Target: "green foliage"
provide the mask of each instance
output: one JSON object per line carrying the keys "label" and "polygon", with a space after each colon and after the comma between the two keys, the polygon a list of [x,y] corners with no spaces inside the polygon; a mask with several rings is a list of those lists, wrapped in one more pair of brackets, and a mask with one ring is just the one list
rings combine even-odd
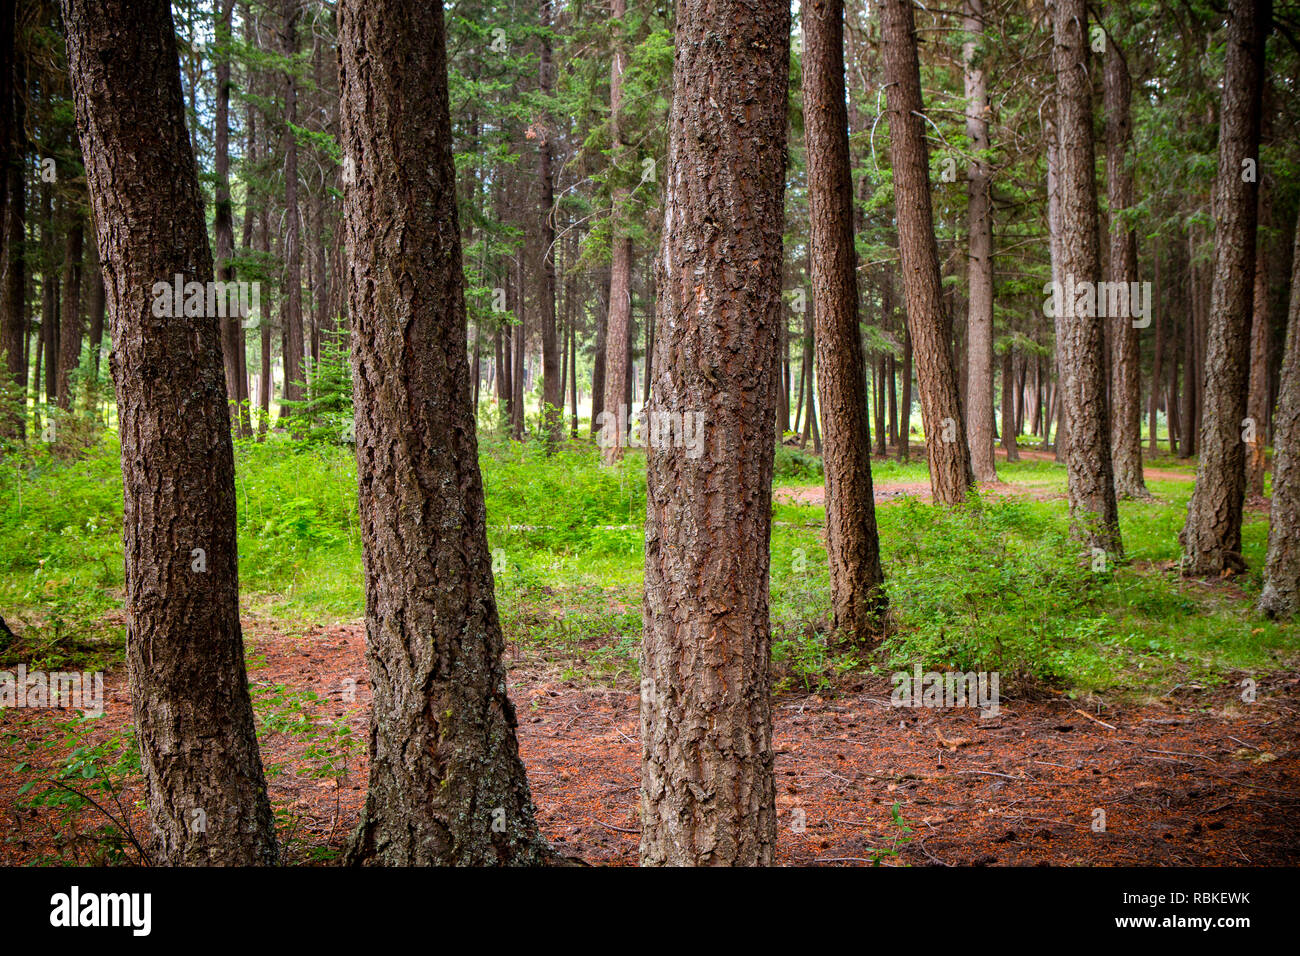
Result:
{"label": "green foliage", "polygon": [[[55,865],[112,865],[148,863],[148,855],[131,824],[130,811],[121,798],[126,783],[140,774],[139,752],[132,727],[95,741],[98,719],[75,714],[67,719],[54,721],[55,734],[30,736],[16,733],[8,735],[7,743],[19,745],[27,756],[13,766],[12,773],[28,778],[18,787],[18,810],[53,810],[46,823],[53,853],[39,857],[35,863]],[[33,765],[33,760],[49,764],[50,770],[41,773]],[[6,842],[16,842],[24,837],[21,830],[6,837]]]}

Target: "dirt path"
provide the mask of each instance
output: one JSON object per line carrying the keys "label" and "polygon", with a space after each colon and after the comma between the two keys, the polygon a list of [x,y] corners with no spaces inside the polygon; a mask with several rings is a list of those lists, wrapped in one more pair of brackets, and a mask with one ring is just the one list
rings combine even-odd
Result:
{"label": "dirt path", "polygon": [[[884,864],[1300,864],[1300,680],[1261,682],[1256,704],[1241,704],[1234,688],[1181,690],[1178,699],[1078,713],[1079,702],[1064,699],[1018,700],[1003,697],[1000,716],[983,720],[975,710],[892,709],[888,679],[850,677],[835,696],[782,697],[774,701],[778,822],[778,864],[865,865],[883,849],[898,849]],[[598,864],[635,864],[637,856],[639,748],[638,698],[634,688],[602,689],[561,681],[539,664],[517,657],[511,677],[522,751],[546,836],[566,852]],[[329,700],[316,715],[323,721],[341,720],[364,742],[369,700],[361,625],[314,629],[290,638],[249,620],[245,627],[255,664],[249,674],[256,690],[283,685],[289,693],[310,690]],[[343,847],[363,801],[366,769],[363,747],[342,781],[314,778],[308,740],[274,732],[262,741],[271,797],[290,819],[286,856],[297,863]],[[0,846],[0,864],[24,863],[51,852],[51,834],[61,829],[52,810],[18,810],[17,790],[63,749],[53,734],[51,713],[8,710],[0,721],[0,827],[9,837]],[[129,721],[129,701],[122,672],[107,678],[102,734]],[[52,745],[26,754],[18,742],[32,738]],[[894,803],[913,832],[908,836],[890,817]],[[136,784],[121,799],[127,809],[141,796]],[[27,772],[8,772],[19,759],[34,764]],[[145,832],[141,813],[131,810],[134,829]],[[92,813],[80,825],[98,825]]]}

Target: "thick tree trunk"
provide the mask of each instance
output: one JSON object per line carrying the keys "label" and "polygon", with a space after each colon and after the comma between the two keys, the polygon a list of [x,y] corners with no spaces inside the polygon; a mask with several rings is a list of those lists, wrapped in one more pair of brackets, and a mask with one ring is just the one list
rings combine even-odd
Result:
{"label": "thick tree trunk", "polygon": [[[827,549],[830,563],[833,628],[862,645],[874,643],[882,635],[885,599],[872,484],[861,335],[858,320],[859,304],[853,224],[853,203],[844,80],[843,41],[843,0],[810,0],[803,8],[804,47],[802,84],[808,163],[812,295],[817,325],[818,380],[825,431],[824,462]],[[882,408],[877,401],[878,436],[883,440]]]}
{"label": "thick tree trunk", "polygon": [[369,792],[349,858],[352,863],[395,865],[540,863],[550,855],[536,828],[528,784],[518,753],[515,712],[506,692],[502,634],[496,608],[470,392],[462,268],[451,143],[442,5],[408,0],[344,0],[340,7],[341,140],[357,171],[345,191],[357,455],[366,583],[367,654],[373,689]]}
{"label": "thick tree trunk", "polygon": [[1057,86],[1057,115],[1059,195],[1062,230],[1060,243],[1062,288],[1055,298],[1064,340],[1060,364],[1069,371],[1064,382],[1064,415],[1069,431],[1066,453],[1068,497],[1074,530],[1092,547],[1118,558],[1122,553],[1115,488],[1113,478],[1103,350],[1104,320],[1088,305],[1085,296],[1068,294],[1083,283],[1097,283],[1100,278],[1098,214],[1094,162],[1092,90],[1089,75],[1089,51],[1085,0],[1054,0],[1054,61]]}
{"label": "thick tree trunk", "polygon": [[110,311],[125,493],[124,526],[128,676],[156,862],[182,865],[275,863],[277,854],[273,819],[257,745],[244,662],[238,607],[234,472],[218,322],[213,316],[155,316],[153,285],[180,273],[186,281],[211,282],[213,271],[193,153],[185,126],[171,7],[161,0],[66,0],[62,5],[76,114]]}
{"label": "thick tree trunk", "polygon": [[[1131,79],[1123,53],[1113,38],[1107,38],[1104,59],[1104,106],[1106,122],[1108,204],[1110,216],[1109,280],[1129,289],[1138,281],[1136,231],[1124,215],[1134,204],[1133,173],[1131,163],[1132,127],[1130,112]],[[1139,332],[1130,316],[1108,317],[1112,340],[1111,385],[1111,457],[1116,494],[1123,498],[1149,498],[1143,478],[1141,428],[1141,365]]]}
{"label": "thick tree trunk", "polygon": [[887,103],[901,265],[910,333],[915,351],[932,492],[935,503],[958,504],[964,501],[973,477],[956,373],[949,345],[951,327],[943,308],[938,253],[934,232],[917,47],[911,0],[882,0],[880,10]]}
{"label": "thick tree trunk", "polygon": [[1243,175],[1243,159],[1258,161],[1264,50],[1271,10],[1270,0],[1232,0],[1229,7],[1227,48],[1221,110],[1213,283],[1208,317],[1200,451],[1196,480],[1180,540],[1184,549],[1182,569],[1185,576],[1218,575],[1243,571],[1246,565],[1241,555],[1241,530],[1245,476],[1245,442],[1242,435],[1248,382],[1249,342],[1255,258],[1258,177]]}
{"label": "thick tree trunk", "polygon": [[1260,611],[1271,616],[1292,616],[1300,609],[1300,477],[1295,473],[1300,464],[1300,217],[1298,217],[1292,264],[1290,303],[1274,433],[1274,468],[1267,555],[1264,571],[1264,587],[1258,605]]}
{"label": "thick tree trunk", "polygon": [[977,481],[996,481],[994,446],[994,396],[992,215],[990,171],[981,154],[989,149],[988,122],[989,101],[987,84],[981,60],[984,34],[983,0],[965,0],[963,28],[967,36],[962,48],[966,105],[966,130],[974,160],[968,166],[969,275],[969,303],[967,321],[968,357],[967,404],[969,441],[973,474]]}
{"label": "thick tree trunk", "polygon": [[642,863],[649,865],[770,865],[776,841],[770,684],[769,564],[771,491],[781,296],[783,207],[790,13],[785,1],[680,0],[678,11],[662,247],[656,277],[659,313],[650,416],[694,415],[703,440],[699,455],[686,446],[647,447],[647,505],[644,634],[642,653]]}

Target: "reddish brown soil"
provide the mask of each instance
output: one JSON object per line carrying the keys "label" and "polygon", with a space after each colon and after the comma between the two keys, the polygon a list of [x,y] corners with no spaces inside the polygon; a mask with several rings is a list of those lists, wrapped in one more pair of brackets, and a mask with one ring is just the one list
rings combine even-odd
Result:
{"label": "reddish brown soil", "polygon": [[[1183,689],[1173,698],[1147,704],[1105,706],[1053,697],[1016,701],[1004,692],[1001,716],[985,720],[972,710],[891,709],[889,680],[850,676],[834,695],[778,698],[774,703],[779,837],[777,859],[780,864],[862,865],[896,845],[885,865],[1026,864],[1300,864],[1300,679],[1261,681],[1256,703],[1242,704],[1235,689]],[[637,856],[639,760],[637,698],[634,688],[595,688],[558,680],[548,665],[515,656],[510,689],[518,711],[522,748],[544,832],[564,852],[596,864],[635,864]],[[316,629],[291,638],[249,621],[245,628],[254,658],[266,661],[249,672],[255,686],[281,684],[328,698],[317,717],[344,720],[364,739],[369,697],[360,625]],[[365,754],[353,761],[341,783],[302,775],[313,765],[302,739],[271,732],[262,741],[265,764],[282,769],[270,781],[271,798],[286,818],[286,859],[303,862],[315,851],[342,848],[357,817],[365,787]],[[53,740],[55,713],[9,710],[0,719],[0,863],[21,864],[50,856],[60,824],[52,811],[18,809],[17,789],[66,752],[61,744],[32,756],[21,749],[21,740]],[[96,734],[105,734],[129,721],[129,702],[122,672],[105,680],[106,714]],[[121,798],[137,834],[146,832],[136,784]],[[912,830],[909,843],[890,815],[895,802]],[[84,844],[63,849],[64,860],[91,859]],[[91,810],[77,822],[84,832],[104,822]],[[1105,832],[1092,830],[1097,809],[1105,810]],[[34,763],[27,773],[10,772],[20,758]],[[356,681],[355,701],[345,701],[348,679]]]}

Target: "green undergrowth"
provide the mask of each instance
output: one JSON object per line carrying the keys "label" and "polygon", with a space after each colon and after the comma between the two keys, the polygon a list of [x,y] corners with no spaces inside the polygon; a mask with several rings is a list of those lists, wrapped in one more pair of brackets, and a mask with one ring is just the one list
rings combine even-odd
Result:
{"label": "green undergrowth", "polygon": [[[895,497],[877,509],[890,609],[888,636],[878,649],[848,649],[828,636],[829,577],[819,505],[774,503],[770,592],[774,669],[780,690],[830,690],[848,672],[959,668],[1001,672],[1005,689],[1043,685],[1078,693],[1121,691],[1156,695],[1182,682],[1220,683],[1293,665],[1299,649],[1294,627],[1254,615],[1267,532],[1267,515],[1248,509],[1243,546],[1250,572],[1231,582],[1185,581],[1174,570],[1191,481],[1151,480],[1152,499],[1120,504],[1126,559],[1101,571],[1068,532],[1062,466],[1038,458],[999,464],[999,485],[959,509],[935,508],[924,494]],[[516,443],[486,431],[479,437],[489,534],[500,614],[508,640],[565,679],[630,686],[637,679],[646,489],[644,457],[636,453],[607,469],[592,442],[566,443],[549,453],[540,443]],[[0,637],[0,665],[24,662],[30,667],[100,669],[120,661],[122,652],[121,484],[117,443],[111,432],[74,457],[42,449],[0,463],[0,609],[17,637]],[[236,443],[236,486],[243,609],[283,632],[305,634],[310,626],[357,620],[365,613],[354,459],[350,445],[295,440],[274,433],[265,441]],[[788,446],[776,453],[777,486],[816,486],[822,482],[820,459]],[[924,459],[903,464],[891,459],[872,462],[876,486],[926,483]],[[1186,470],[1187,462],[1161,460],[1161,470]]]}

